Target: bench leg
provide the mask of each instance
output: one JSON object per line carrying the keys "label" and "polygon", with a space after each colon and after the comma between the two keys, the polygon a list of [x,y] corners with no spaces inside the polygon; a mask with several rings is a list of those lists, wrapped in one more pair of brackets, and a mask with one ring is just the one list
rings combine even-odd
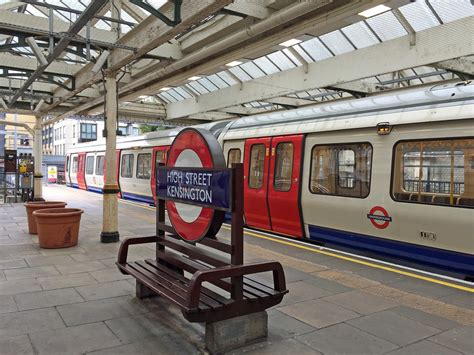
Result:
{"label": "bench leg", "polygon": [[247,345],[251,342],[260,339],[265,339],[268,334],[268,316],[266,311],[264,311],[247,315],[216,322],[206,323],[206,334],[205,336],[207,349],[213,354],[218,354]]}
{"label": "bench leg", "polygon": [[140,299],[157,296],[158,295],[146,286],[137,280],[136,281],[136,296],[139,300]]}

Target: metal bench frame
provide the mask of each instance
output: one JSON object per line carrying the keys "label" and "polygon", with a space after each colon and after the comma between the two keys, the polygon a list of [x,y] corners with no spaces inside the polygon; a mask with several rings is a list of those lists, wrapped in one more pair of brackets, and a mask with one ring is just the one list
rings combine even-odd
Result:
{"label": "metal bench frame", "polygon": [[[156,236],[131,238],[124,240],[120,247],[117,264],[121,272],[133,276],[137,281],[137,297],[143,297],[155,294],[162,296],[181,308],[183,316],[190,322],[214,322],[265,310],[279,303],[287,292],[283,268],[279,262],[264,262],[243,264],[244,255],[243,246],[243,164],[232,164],[232,186],[234,199],[232,209],[231,244],[219,240],[215,237],[207,237],[195,244],[181,241],[174,228],[165,223],[165,200],[157,198],[157,209]],[[127,262],[129,245],[156,243],[156,260]],[[269,286],[260,280],[252,279],[249,275],[272,271],[273,285]],[[224,258],[221,254],[228,254],[230,260]],[[209,288],[204,283],[213,284]],[[216,254],[216,249],[220,254]]]}

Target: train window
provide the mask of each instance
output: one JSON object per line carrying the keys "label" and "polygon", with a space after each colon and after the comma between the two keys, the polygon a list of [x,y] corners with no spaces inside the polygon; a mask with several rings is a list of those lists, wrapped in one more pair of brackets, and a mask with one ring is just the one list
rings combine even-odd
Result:
{"label": "train window", "polygon": [[86,159],[86,172],[84,172],[88,175],[92,175],[94,171],[94,157],[92,156],[88,156]]}
{"label": "train window", "polygon": [[165,151],[163,150],[158,150],[160,151],[156,151],[155,164],[158,165],[158,163],[164,163],[165,161]]}
{"label": "train window", "polygon": [[150,179],[151,173],[151,154],[147,153],[149,154],[138,154],[137,163],[137,168],[136,177],[139,179]]}
{"label": "train window", "polygon": [[350,144],[320,145],[313,147],[312,154],[310,185],[310,192],[317,194],[322,194],[349,197],[364,198],[368,196],[370,189],[372,153],[372,146],[368,143],[352,143]]}
{"label": "train window", "polygon": [[274,190],[281,191],[285,192],[290,190],[291,186],[292,175],[293,161],[293,143],[278,143],[276,149],[275,163],[274,184]]}
{"label": "train window", "polygon": [[96,175],[99,176],[103,176],[104,174],[104,161],[105,157],[103,156],[97,156],[96,163]]}
{"label": "train window", "polygon": [[250,155],[249,180],[248,184],[250,188],[258,189],[262,187],[264,179],[264,169],[265,155],[266,149],[264,144],[256,144],[252,145]]}
{"label": "train window", "polygon": [[232,164],[241,162],[241,150],[237,148],[236,148],[228,150],[228,154],[227,167],[230,168],[232,167]]}
{"label": "train window", "polygon": [[78,164],[78,159],[77,157],[73,157],[72,166],[72,171],[70,172],[75,173],[77,172]]}
{"label": "train window", "polygon": [[134,154],[126,154],[122,156],[121,169],[121,177],[130,178],[134,177],[133,176]]}
{"label": "train window", "polygon": [[404,141],[396,144],[395,151],[394,170],[392,176],[392,195],[395,200],[407,202],[449,206],[474,207],[474,167],[472,163],[474,156],[474,139],[449,139],[414,141]]}

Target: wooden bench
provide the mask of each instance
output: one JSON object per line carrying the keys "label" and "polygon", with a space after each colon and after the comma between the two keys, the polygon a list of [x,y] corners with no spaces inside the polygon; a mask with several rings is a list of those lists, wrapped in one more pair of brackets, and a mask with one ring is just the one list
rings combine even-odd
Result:
{"label": "wooden bench", "polygon": [[[156,294],[162,296],[181,308],[184,317],[191,322],[213,322],[263,311],[279,303],[287,292],[283,268],[279,262],[263,262],[243,264],[243,171],[242,164],[237,164],[232,168],[234,205],[232,213],[232,223],[230,243],[220,240],[216,237],[207,237],[195,244],[182,241],[173,228],[165,223],[165,201],[157,197],[157,236],[130,238],[122,242],[119,252],[117,265],[122,273],[133,276],[137,281],[137,297],[144,297]],[[156,243],[156,258],[142,261],[127,261],[129,246],[146,243]],[[267,286],[265,277],[256,278],[257,273],[272,272],[273,283]]]}

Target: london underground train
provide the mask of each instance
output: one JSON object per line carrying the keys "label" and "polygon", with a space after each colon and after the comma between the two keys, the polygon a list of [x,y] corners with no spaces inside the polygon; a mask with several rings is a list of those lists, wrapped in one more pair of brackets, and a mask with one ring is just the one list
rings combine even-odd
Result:
{"label": "london underground train", "polygon": [[[212,123],[200,126],[211,131],[218,138],[228,165],[239,162],[244,164],[245,222],[247,226],[335,248],[444,273],[473,281],[474,270],[474,83],[461,83],[402,91],[351,100],[345,100],[246,117],[232,121]],[[180,129],[172,129],[119,140],[117,144],[117,175],[121,198],[154,204],[155,195],[155,165],[160,162],[165,162],[169,146]],[[67,182],[69,186],[100,192],[103,185],[105,141],[79,144],[67,154]]]}

